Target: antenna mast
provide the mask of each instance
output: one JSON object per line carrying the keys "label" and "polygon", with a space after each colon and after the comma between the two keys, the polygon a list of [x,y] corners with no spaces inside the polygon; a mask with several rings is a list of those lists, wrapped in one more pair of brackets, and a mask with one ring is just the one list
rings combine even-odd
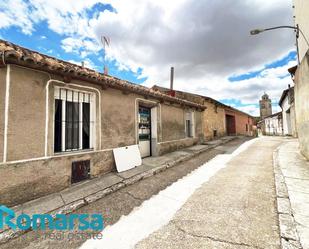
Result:
{"label": "antenna mast", "polygon": [[108,68],[106,64],[106,47],[109,47],[110,45],[110,38],[106,36],[101,36],[101,42],[103,46],[103,53],[104,51],[103,58],[104,67],[103,70],[104,74],[108,74]]}

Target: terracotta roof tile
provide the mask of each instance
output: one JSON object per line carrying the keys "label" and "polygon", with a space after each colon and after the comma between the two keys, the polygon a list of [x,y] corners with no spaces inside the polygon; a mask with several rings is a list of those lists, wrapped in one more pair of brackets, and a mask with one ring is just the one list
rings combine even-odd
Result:
{"label": "terracotta roof tile", "polygon": [[107,75],[100,73],[91,69],[74,64],[46,55],[37,52],[0,39],[0,65],[11,64],[15,64],[59,75],[90,82],[95,84],[104,85],[104,86],[128,91],[151,97],[164,101],[175,103],[200,109],[205,109],[205,106],[185,100],[167,95],[146,87],[139,85]]}

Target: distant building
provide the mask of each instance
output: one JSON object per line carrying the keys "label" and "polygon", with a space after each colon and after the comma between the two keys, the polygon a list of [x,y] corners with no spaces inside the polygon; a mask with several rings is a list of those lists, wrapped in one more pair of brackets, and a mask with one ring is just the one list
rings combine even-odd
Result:
{"label": "distant building", "polygon": [[279,136],[283,135],[283,129],[282,116],[282,112],[278,112],[278,113],[273,114],[266,117],[258,123],[258,127],[262,134],[264,135]]}
{"label": "distant building", "polygon": [[[173,91],[173,95],[178,98],[183,99],[200,104],[205,106],[206,108],[203,113],[203,133],[206,140],[210,140],[220,136],[229,135],[243,135],[252,136],[256,135],[255,117],[248,114],[230,106],[224,104],[216,100],[209,97],[176,90],[178,91]],[[153,89],[167,94],[172,91],[168,88],[161,87],[156,85],[151,88]]]}
{"label": "distant building", "polygon": [[309,160],[309,112],[308,104],[309,98],[309,47],[308,43],[309,39],[309,24],[308,20],[309,12],[309,1],[299,0],[294,0],[293,12],[295,27],[297,24],[301,31],[297,40],[299,49],[298,52],[300,64],[296,67],[291,68],[289,71],[294,78],[295,105],[296,123],[296,127],[299,141],[300,145],[300,150],[303,155]]}
{"label": "distant building", "polygon": [[283,131],[283,135],[289,135],[295,137],[297,137],[295,118],[294,94],[294,87],[289,87],[288,89],[284,90],[280,99],[279,104],[279,105],[282,109],[282,113]]}
{"label": "distant building", "polygon": [[272,107],[271,100],[267,94],[265,92],[264,95],[263,95],[261,100],[259,101],[260,109],[260,115],[261,119],[263,119],[268,116],[271,115],[272,115]]}

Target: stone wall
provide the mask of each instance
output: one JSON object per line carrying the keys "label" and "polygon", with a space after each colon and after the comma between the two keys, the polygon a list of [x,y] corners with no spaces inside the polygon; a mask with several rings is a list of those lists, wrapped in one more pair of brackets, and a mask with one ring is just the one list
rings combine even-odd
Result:
{"label": "stone wall", "polygon": [[204,104],[207,108],[204,112],[204,135],[206,140],[209,140],[214,139],[214,132],[216,129],[217,137],[218,137],[226,135],[225,118],[225,111],[222,107],[210,102],[206,101],[205,100]]}
{"label": "stone wall", "polygon": [[309,100],[308,102],[309,96],[309,51],[302,60],[300,65],[299,65],[295,75],[295,84],[294,88],[295,98],[295,105],[296,123],[299,141],[300,145],[300,149],[303,155],[309,160],[309,104]]}

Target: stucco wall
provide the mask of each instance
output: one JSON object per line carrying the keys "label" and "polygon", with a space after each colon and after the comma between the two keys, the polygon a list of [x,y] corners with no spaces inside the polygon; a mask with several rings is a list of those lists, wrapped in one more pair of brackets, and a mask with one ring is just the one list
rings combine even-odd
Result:
{"label": "stucco wall", "polygon": [[8,149],[7,160],[10,161],[40,157],[44,156],[45,122],[45,85],[49,78],[48,75],[28,70],[15,66],[11,65],[10,84],[9,114],[8,123],[8,136],[7,141]]}
{"label": "stucco wall", "polygon": [[[190,109],[185,109],[174,106],[162,104],[161,109],[162,142],[172,141],[177,140],[184,139],[186,138],[185,127],[185,116],[186,112],[191,111]],[[194,113],[194,115],[195,137],[202,141],[203,138],[203,121],[202,112],[192,110]]]}
{"label": "stucco wall", "polygon": [[101,116],[102,124],[102,149],[120,147],[135,144],[135,100],[137,96],[133,94],[124,94],[120,91],[113,89],[108,89],[103,91],[102,98],[102,118]]}
{"label": "stucco wall", "polygon": [[[309,24],[308,20],[309,12],[309,1],[307,0],[294,0],[294,12],[293,14],[295,17],[294,21],[296,26],[298,24],[300,29],[301,29],[308,41],[309,33]],[[304,39],[302,35],[300,33],[298,41],[299,45],[299,50],[300,60],[302,60],[306,53],[308,49],[308,46]]]}
{"label": "stucco wall", "polygon": [[219,106],[215,107],[215,104],[205,101],[204,104],[207,108],[204,112],[203,119],[204,117],[204,135],[206,140],[210,140],[214,138],[214,130],[217,130],[217,135],[218,137],[223,136],[226,134],[225,121],[225,113],[224,109]]}
{"label": "stucco wall", "polygon": [[277,116],[273,116],[275,117],[272,117],[264,119],[265,125],[265,135],[276,135],[280,136],[283,135],[282,132],[282,117]]}
{"label": "stucco wall", "polygon": [[[288,94],[285,99],[282,102],[282,115],[283,131],[283,135],[292,135],[292,123],[291,110],[289,102],[289,99]],[[290,110],[289,111],[289,112],[286,111]]]}
{"label": "stucco wall", "polygon": [[4,132],[5,106],[5,100],[6,82],[6,73],[7,69],[5,68],[0,68],[0,163],[3,159],[3,146],[4,136]]}
{"label": "stucco wall", "polygon": [[185,121],[184,123],[185,117],[185,112],[184,110],[174,106],[164,105],[163,104],[161,108],[162,130],[162,142],[181,139],[185,138]]}
{"label": "stucco wall", "polygon": [[203,121],[204,116],[203,112],[199,111],[195,111],[194,113],[195,121],[195,138],[199,139],[198,140],[198,142],[203,142],[205,138],[204,135],[203,131],[204,123],[204,119]]}
{"label": "stucco wall", "polygon": [[184,138],[184,139],[176,141],[175,140],[173,141],[162,142],[158,144],[158,154],[160,155],[185,148],[185,147],[192,146],[198,143],[200,139],[196,138]]}
{"label": "stucco wall", "polygon": [[243,135],[247,135],[248,132],[246,130],[246,124],[248,127],[249,130],[248,118],[247,116],[239,115],[240,114],[235,114],[236,124],[236,133],[239,134]]}
{"label": "stucco wall", "polygon": [[287,89],[283,92],[280,103],[280,106],[282,110],[282,119],[283,135],[287,135],[295,137],[297,137],[296,124],[294,97],[294,87]]}
{"label": "stucco wall", "polygon": [[102,168],[109,168],[113,167],[114,163],[112,151],[103,151],[101,152],[96,152],[64,156],[64,155],[42,160],[28,161],[28,162],[0,165],[0,180],[1,184],[0,193],[0,203],[6,205],[11,206],[52,193],[59,191],[71,185],[71,167],[72,161],[86,160],[91,159],[91,175],[96,176],[98,172],[102,172]]}
{"label": "stucco wall", "polygon": [[[254,122],[252,118],[244,114],[238,113],[236,115],[236,130],[237,134],[244,135],[253,136],[254,134],[253,128]],[[248,125],[248,129],[246,131],[246,125]]]}
{"label": "stucco wall", "polygon": [[296,126],[296,121],[295,108],[295,104],[294,102],[291,106],[290,111],[291,126],[292,132],[292,136],[294,137],[298,137]]}
{"label": "stucco wall", "polygon": [[[254,119],[249,116],[243,113],[238,112],[231,109],[225,109],[225,114],[235,116],[235,122],[236,130],[236,134],[239,135],[254,136],[255,134],[253,129],[254,123]],[[246,125],[248,125],[248,130],[246,130]]]}
{"label": "stucco wall", "polygon": [[296,72],[295,79],[295,85],[294,89],[295,95],[295,103],[296,123],[301,152],[308,160],[309,158],[309,103],[308,98],[309,100],[309,56],[308,52],[301,62]]}

